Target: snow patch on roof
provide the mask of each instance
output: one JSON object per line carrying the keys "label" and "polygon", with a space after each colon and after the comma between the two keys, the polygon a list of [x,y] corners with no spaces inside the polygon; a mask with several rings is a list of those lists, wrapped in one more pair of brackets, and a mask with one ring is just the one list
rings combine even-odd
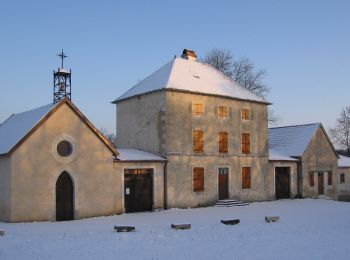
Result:
{"label": "snow patch on roof", "polygon": [[117,157],[118,160],[123,161],[167,161],[165,158],[152,153],[151,153],[136,149],[118,149],[116,150],[120,153],[119,154]]}
{"label": "snow patch on roof", "polygon": [[121,96],[115,100],[115,102],[138,95],[162,89],[169,89],[187,91],[196,93],[216,95],[266,103],[268,102],[247,89],[240,86],[235,82],[211,66],[201,62],[178,58],[175,59],[166,64],[155,72],[137,84]]}
{"label": "snow patch on roof", "polygon": [[350,167],[350,157],[346,157],[346,156],[339,155],[338,163],[338,167],[341,168],[343,168]]}
{"label": "snow patch on roof", "polygon": [[283,127],[269,128],[269,149],[280,152],[285,155],[290,156],[302,156],[317,129],[321,126],[321,123],[313,123],[315,124],[310,124],[290,126]]}
{"label": "snow patch on roof", "polygon": [[299,161],[296,159],[291,157],[284,154],[279,151],[274,151],[276,150],[269,149],[269,160],[272,161]]}
{"label": "snow patch on roof", "polygon": [[15,114],[11,116],[0,125],[0,154],[5,154],[9,152],[31,129],[54,107],[54,104],[51,104],[44,106],[26,112],[18,113],[20,114]]}

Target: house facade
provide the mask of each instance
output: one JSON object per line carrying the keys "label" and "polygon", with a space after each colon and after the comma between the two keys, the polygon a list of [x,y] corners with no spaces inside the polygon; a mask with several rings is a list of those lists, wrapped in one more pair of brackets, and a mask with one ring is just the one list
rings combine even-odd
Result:
{"label": "house facade", "polygon": [[117,106],[117,139],[119,148],[135,148],[159,154],[167,158],[166,178],[165,182],[167,207],[194,207],[210,204],[219,199],[234,198],[247,201],[257,201],[271,199],[275,196],[268,191],[269,186],[266,182],[268,174],[268,142],[267,107],[269,103],[247,90],[240,87],[235,83],[210,66],[197,61],[185,52],[182,58],[176,58],[167,64],[132,88],[114,102]]}

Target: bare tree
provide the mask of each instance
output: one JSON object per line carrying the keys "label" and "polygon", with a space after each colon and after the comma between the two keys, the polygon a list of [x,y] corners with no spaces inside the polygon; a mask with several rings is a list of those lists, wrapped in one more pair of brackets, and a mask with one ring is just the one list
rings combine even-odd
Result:
{"label": "bare tree", "polygon": [[[209,64],[236,82],[241,86],[248,89],[254,93],[258,96],[265,99],[270,89],[263,83],[263,81],[267,74],[265,70],[256,70],[253,63],[247,58],[243,57],[236,59],[235,60],[230,50],[213,48],[215,49],[210,50],[202,60],[202,62]],[[275,124],[281,119],[273,111],[272,109],[269,109],[269,124]]]}
{"label": "bare tree", "polygon": [[215,68],[220,71],[227,76],[231,78],[232,78],[233,74],[233,57],[230,50],[223,50],[215,48],[211,50],[207,53],[207,55],[202,60],[203,62],[211,65]]}
{"label": "bare tree", "polygon": [[112,145],[116,148],[117,144],[117,139],[115,134],[110,132],[106,129],[104,128],[102,128],[99,130],[101,134],[105,136]]}
{"label": "bare tree", "polygon": [[345,106],[347,107],[343,108],[337,120],[334,128],[330,128],[330,135],[334,143],[340,147],[338,148],[345,149],[346,151],[350,156],[350,106]]}

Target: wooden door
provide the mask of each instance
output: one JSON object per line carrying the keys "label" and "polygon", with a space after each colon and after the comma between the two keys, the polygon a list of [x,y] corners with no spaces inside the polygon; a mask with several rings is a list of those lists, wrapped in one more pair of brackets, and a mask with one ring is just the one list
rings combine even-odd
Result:
{"label": "wooden door", "polygon": [[73,183],[71,178],[68,173],[64,172],[58,177],[56,184],[56,220],[59,221],[73,220],[73,198],[74,192]]}
{"label": "wooden door", "polygon": [[275,170],[275,193],[276,199],[281,199],[290,198],[290,167],[276,167]]}
{"label": "wooden door", "polygon": [[153,208],[153,169],[126,169],[124,176],[124,194],[125,209],[126,213],[136,212],[151,211]]}
{"label": "wooden door", "polygon": [[323,172],[318,172],[318,194],[320,195],[324,194],[324,176]]}
{"label": "wooden door", "polygon": [[219,196],[219,200],[229,199],[228,198],[228,177],[229,169],[226,167],[222,167],[224,168],[218,168],[218,184]]}

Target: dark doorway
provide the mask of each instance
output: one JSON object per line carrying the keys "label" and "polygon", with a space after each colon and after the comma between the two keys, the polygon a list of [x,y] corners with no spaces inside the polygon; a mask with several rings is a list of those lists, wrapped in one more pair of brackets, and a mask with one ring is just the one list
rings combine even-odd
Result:
{"label": "dark doorway", "polygon": [[219,168],[218,169],[218,182],[219,200],[229,199],[228,198],[228,184],[229,168],[225,167],[221,167]]}
{"label": "dark doorway", "polygon": [[324,176],[323,172],[318,172],[318,194],[320,195],[324,194]]}
{"label": "dark doorway", "polygon": [[276,199],[281,199],[290,198],[290,167],[275,167],[275,191]]}
{"label": "dark doorway", "polygon": [[153,207],[153,169],[124,169],[124,183],[125,209],[126,213],[148,211],[152,211]]}
{"label": "dark doorway", "polygon": [[56,220],[59,221],[73,220],[73,198],[74,192],[73,183],[71,178],[67,172],[63,172],[59,177],[57,180],[56,185]]}

